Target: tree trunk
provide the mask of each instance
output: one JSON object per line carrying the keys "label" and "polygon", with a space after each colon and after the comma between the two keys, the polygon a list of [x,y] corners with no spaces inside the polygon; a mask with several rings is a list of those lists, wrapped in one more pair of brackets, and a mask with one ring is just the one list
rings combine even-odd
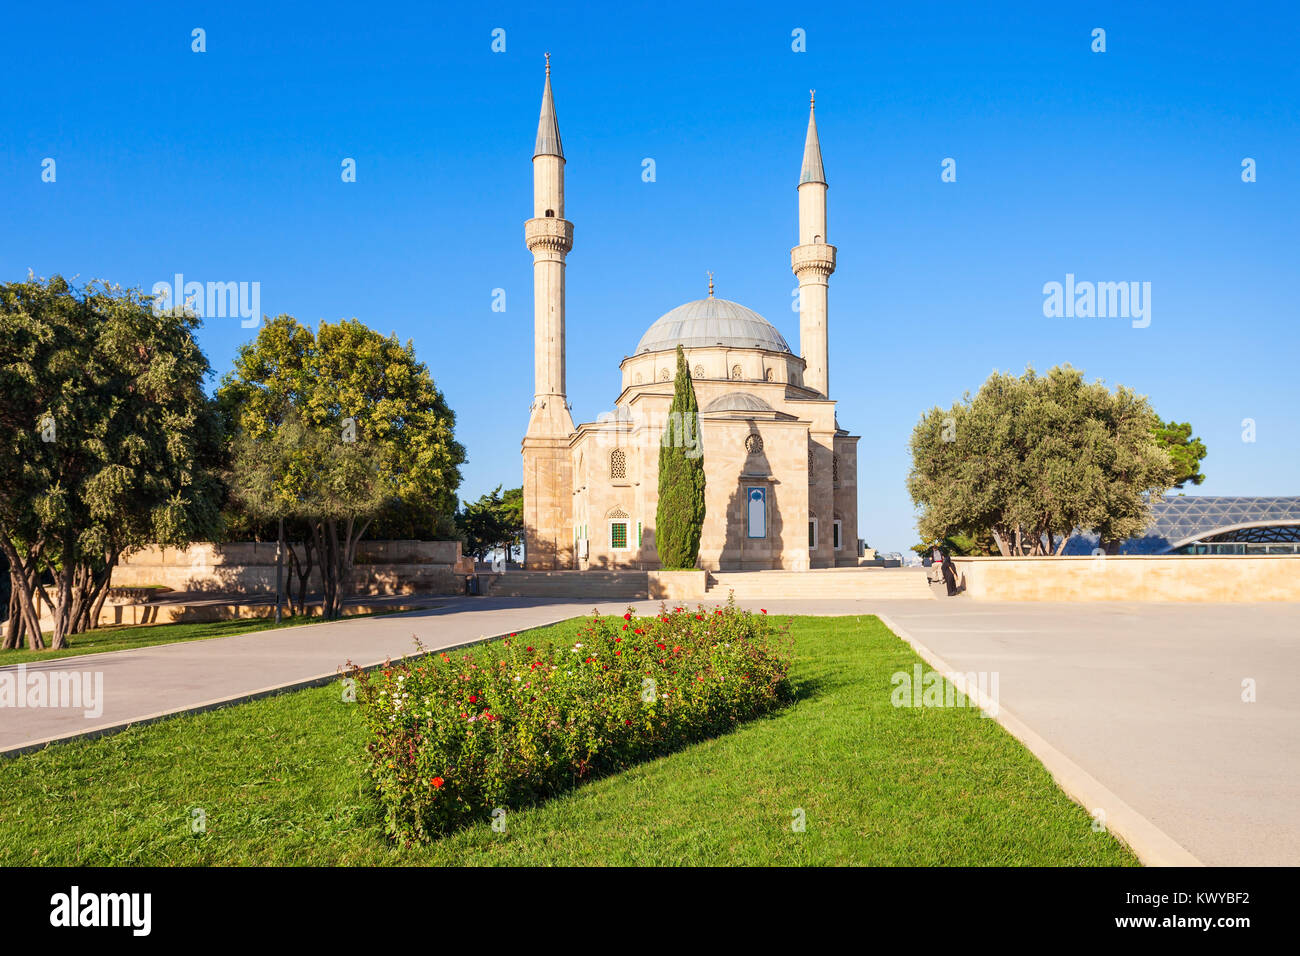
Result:
{"label": "tree trunk", "polygon": [[[7,534],[0,533],[0,548],[10,562],[11,571],[17,570],[17,574],[12,576],[14,591],[18,596],[18,610],[30,650],[43,650],[45,646],[35,602],[35,590],[33,586],[36,576],[35,568],[37,564],[40,547],[39,543],[29,549],[28,561],[23,561],[16,548]],[[16,639],[21,639],[22,635],[18,634]]]}
{"label": "tree trunk", "polygon": [[6,650],[15,649],[20,645],[24,631],[24,621],[20,604],[21,598],[19,587],[16,581],[17,573],[11,566],[10,570],[11,588],[8,604],[8,614],[2,648]]}
{"label": "tree trunk", "polygon": [[276,625],[281,624],[281,609],[283,601],[283,559],[285,543],[283,517],[278,518],[278,526],[276,560],[276,598],[274,620]]}
{"label": "tree trunk", "polygon": [[59,568],[55,576],[56,592],[56,604],[54,610],[54,626],[51,647],[56,650],[66,648],[69,631],[69,618],[72,601],[72,580],[75,569],[66,565]]}

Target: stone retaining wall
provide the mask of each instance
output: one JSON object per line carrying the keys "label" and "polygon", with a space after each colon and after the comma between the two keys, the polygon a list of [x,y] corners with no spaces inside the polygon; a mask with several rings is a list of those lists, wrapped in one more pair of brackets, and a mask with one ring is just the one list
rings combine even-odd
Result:
{"label": "stone retaining wall", "polygon": [[[274,589],[276,542],[246,542],[225,544],[199,543],[183,549],[151,547],[127,557],[114,570],[111,584],[115,587],[159,586],[183,592],[263,593]],[[459,541],[362,541],[358,546],[350,594],[461,593],[464,573],[472,572],[472,565],[461,556]],[[318,567],[309,580],[309,590],[320,590],[321,581]],[[289,575],[286,555],[285,583],[297,589],[297,577]]]}
{"label": "stone retaining wall", "polygon": [[952,559],[959,582],[965,585],[965,594],[978,600],[1037,601],[1082,601],[1255,602],[1300,601],[1300,555],[1264,555],[1256,556],[1123,556],[1016,558],[989,557]]}

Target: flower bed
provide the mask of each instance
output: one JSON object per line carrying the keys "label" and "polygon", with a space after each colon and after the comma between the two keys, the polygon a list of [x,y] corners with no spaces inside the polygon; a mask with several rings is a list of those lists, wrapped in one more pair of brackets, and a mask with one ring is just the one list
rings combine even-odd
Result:
{"label": "flower bed", "polygon": [[518,807],[561,791],[592,775],[618,769],[718,733],[779,706],[788,696],[789,647],[764,616],[727,607],[711,610],[678,608],[652,617],[596,616],[583,622],[572,639],[533,644],[525,634],[456,654],[432,654],[370,672],[350,671],[358,679],[358,700],[373,739],[368,745],[373,776],[391,837],[424,841],[467,821],[487,822],[492,809]]}

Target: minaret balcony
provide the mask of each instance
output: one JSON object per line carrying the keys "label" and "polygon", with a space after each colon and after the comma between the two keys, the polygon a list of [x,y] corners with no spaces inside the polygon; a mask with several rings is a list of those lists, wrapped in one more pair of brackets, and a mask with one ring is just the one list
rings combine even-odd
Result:
{"label": "minaret balcony", "polygon": [[525,239],[527,248],[531,251],[544,250],[553,252],[566,253],[572,249],[574,228],[572,222],[554,217],[540,217],[527,220],[525,224]]}
{"label": "minaret balcony", "polygon": [[828,276],[836,270],[836,246],[824,243],[809,243],[792,247],[791,254],[792,270],[797,276],[806,271],[823,276]]}

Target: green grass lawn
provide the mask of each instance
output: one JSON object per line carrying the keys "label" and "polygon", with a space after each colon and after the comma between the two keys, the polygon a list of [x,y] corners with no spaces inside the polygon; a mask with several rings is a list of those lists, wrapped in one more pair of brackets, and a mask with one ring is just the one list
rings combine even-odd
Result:
{"label": "green grass lawn", "polygon": [[[890,674],[911,668],[916,655],[873,617],[794,619],[796,701],[777,714],[627,771],[591,782],[543,804],[508,813],[506,833],[493,832],[488,819],[427,846],[393,847],[384,836],[364,771],[365,734],[355,705],[344,703],[337,686],[304,690],[208,713],[182,717],[94,740],[68,743],[0,763],[0,864],[281,864],[292,865],[673,864],[1136,865],[1134,856],[1109,834],[1092,832],[1090,815],[1063,795],[1037,760],[994,722],[967,708],[893,708]],[[206,814],[206,833],[191,833],[192,809]],[[794,810],[804,810],[805,832],[790,828]]]}
{"label": "green grass lawn", "polygon": [[[34,651],[24,648],[0,651],[0,666],[86,654],[92,654],[146,646],[192,641],[323,622],[321,617],[300,615],[292,618],[285,614],[280,625],[276,625],[272,618],[243,618],[206,622],[185,622],[149,625],[103,627],[69,637],[70,647],[63,649]],[[369,614],[354,615],[346,614],[347,618],[373,616]],[[50,639],[52,633],[46,632],[46,641]]]}

